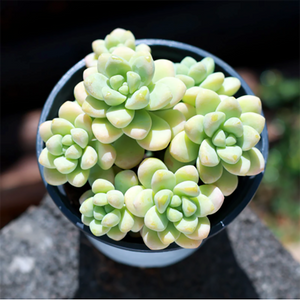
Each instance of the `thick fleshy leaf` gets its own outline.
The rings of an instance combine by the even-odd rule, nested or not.
[[[168,247],[168,244],[163,244],[161,240],[160,240],[156,231],[151,230],[145,226],[144,226],[141,233],[143,240],[145,244],[149,249],[154,250],[160,250]]]
[[[65,153],[65,157],[69,159],[79,159],[82,155],[83,152],[81,147],[79,145],[75,144],[73,145],[72,145],[67,149]]]
[[[63,103],[59,109],[58,114],[59,118],[62,118],[67,120],[73,124],[76,118],[79,114],[83,113],[82,109],[81,109],[80,105],[73,101],[67,101]]]
[[[119,56],[115,55],[111,55],[107,61],[105,66],[105,70],[106,74],[110,77],[117,75],[121,75],[121,76],[125,77],[127,72],[131,71],[131,68],[128,62],[123,58]]]
[[[150,189],[151,187],[151,183],[153,175],[157,170],[167,170],[167,168],[165,164],[160,160],[159,159],[150,157],[143,160],[138,169],[138,178],[142,185],[146,188]]]
[[[92,48],[94,53],[98,56],[102,54],[103,53],[108,53],[108,51],[105,45],[105,41],[101,39],[98,39],[92,42]]]
[[[154,64],[155,68],[154,75],[152,81],[154,83],[155,83],[161,79],[167,77],[175,77],[175,70],[173,62],[169,60],[165,59],[158,59],[154,61]]]
[[[108,194],[104,193],[100,192],[101,193],[96,193],[93,198],[93,201],[94,205],[103,207],[108,204],[107,195]],[[107,213],[105,211],[104,214],[102,217]],[[103,210],[104,212],[104,207]]]
[[[137,233],[143,228],[144,224],[144,218],[136,217],[138,216],[133,216],[134,218],[134,224],[132,228],[131,227],[131,231]]]
[[[195,85],[197,85],[201,83],[205,78],[207,75],[207,73],[205,65],[201,62],[197,62],[197,63],[191,66],[189,70],[188,75],[189,76],[193,78],[195,82]]]
[[[225,95],[230,96],[234,95],[239,89],[241,85],[241,83],[239,79],[235,77],[226,77],[222,85],[218,91],[217,89],[217,93],[221,95]]]
[[[176,74],[176,78],[182,81],[182,82],[185,86],[186,89],[188,89],[194,86],[195,84],[195,82],[193,78],[187,75],[178,74],[177,76]]]
[[[119,56],[123,58],[127,61],[129,61],[131,57],[135,54],[135,51],[132,49],[128,47],[123,46],[119,46],[117,47],[113,50],[112,55],[116,55]]]
[[[63,154],[62,136],[59,134],[55,134],[48,139],[46,143],[46,147],[49,153],[55,156],[58,156]]]
[[[93,197],[89,197],[91,198],[86,199],[81,205],[79,209],[80,213],[86,216],[87,217],[93,217],[93,212],[94,206],[93,201]]]
[[[110,144],[117,140],[118,139],[123,135],[123,131],[120,129],[116,128],[106,119],[99,118],[94,120],[92,124],[92,129],[93,133],[97,139],[98,140],[102,143],[106,144]]]
[[[186,163],[180,162],[173,157],[170,153],[170,147],[168,147],[165,151],[164,158],[164,162],[169,170],[174,173],[180,168],[186,165]],[[193,164],[193,162],[189,163],[192,164]]]
[[[145,216],[144,221],[146,226],[150,229],[155,231],[160,232],[166,229],[169,221],[168,220],[166,216],[166,214],[160,214],[156,206],[154,206],[148,210]]]
[[[199,173],[200,178],[204,183],[209,184],[213,183],[218,180],[221,176],[223,171],[223,167],[221,163],[213,167],[209,167],[202,165],[199,158],[198,158],[196,162]]]
[[[138,179],[134,171],[130,170],[125,170],[118,173],[115,178],[115,189],[121,191],[124,195],[128,189],[133,186],[138,185]]]
[[[237,188],[238,182],[238,178],[237,176],[230,173],[225,169],[223,169],[223,171],[222,176],[213,184],[216,186],[221,190],[224,196],[228,196],[232,194],[235,190]]]
[[[77,187],[81,187],[85,185],[89,178],[90,172],[90,170],[85,170],[81,169],[79,165],[78,165],[76,169],[72,172],[68,174],[67,175],[67,179],[69,183],[73,186]]]
[[[147,51],[137,51],[131,58],[129,62],[131,66],[133,71],[139,74],[141,78],[141,83],[146,86],[150,83],[153,77],[155,68],[153,60],[151,54]]]
[[[148,88],[144,86],[138,90],[129,98],[127,100],[125,106],[127,109],[134,110],[138,110],[147,107],[150,101],[150,93]]]
[[[229,164],[234,164],[238,162],[241,157],[242,153],[242,149],[238,146],[227,146],[224,148],[217,148],[217,153],[221,159],[225,162]]]
[[[97,220],[94,219],[89,225],[89,227],[92,233],[96,236],[101,236],[107,233],[110,229],[109,227],[106,227],[101,224],[101,221]]]
[[[225,78],[223,73],[221,72],[215,72],[217,73],[213,73],[207,76],[205,80],[200,84],[200,87],[214,91],[218,91],[222,85],[224,81]]]
[[[121,240],[125,237],[127,233],[121,232],[118,226],[114,226],[116,227],[112,227],[107,234],[108,237],[116,241],[120,241]]]
[[[146,108],[146,109],[152,111],[158,110],[164,107],[168,104],[169,104],[173,97],[172,91],[171,90],[168,85],[160,81],[156,83],[154,88],[152,92],[151,90],[149,103]]]
[[[260,139],[260,135],[254,128],[247,125],[244,125],[243,128],[243,136],[239,138],[238,139],[237,144],[241,147],[243,151],[247,151],[254,147],[259,141]]]
[[[87,146],[84,151],[81,159],[81,163],[80,165],[83,170],[86,170],[92,168],[97,162],[98,161],[98,157],[97,153],[93,147],[89,146]]]
[[[155,114],[164,120],[168,123],[172,132],[172,138],[180,132],[184,130],[184,128],[186,121],[184,116],[180,111],[172,109],[165,109],[167,110],[155,111],[154,114]]]
[[[97,118],[105,118],[106,116],[107,110],[108,110],[110,106],[107,105],[104,101],[100,100],[97,99],[89,95],[85,100],[82,105],[82,110],[87,114],[92,117]]]
[[[117,190],[111,190],[107,192],[107,200],[109,204],[115,208],[120,209],[124,206],[124,197],[123,193]]]
[[[152,113],[149,112],[150,116],[152,120],[152,124],[151,128],[149,132],[145,138],[141,140],[137,140],[137,143],[146,150],[153,151],[157,151],[165,149],[168,145],[171,139],[171,131],[170,127],[166,121]]]
[[[110,87],[105,86],[102,90],[103,98],[106,104],[110,106],[117,106],[123,103],[127,98],[127,97],[119,92],[109,88]]]
[[[181,162],[190,162],[196,159],[198,154],[199,145],[191,141],[187,135],[184,131],[182,131],[175,136],[171,142],[170,147],[170,154],[177,160]]]
[[[166,189],[173,190],[176,184],[176,180],[175,175],[171,172],[167,170],[158,170],[152,175],[151,186],[151,187],[155,194],[156,193],[161,190]]]
[[[242,112],[242,109],[238,101],[233,97],[228,97],[222,101],[218,106],[216,109],[217,112],[223,112],[226,116],[226,120],[227,120],[234,117],[237,118],[239,118]]]
[[[116,154],[115,165],[123,169],[130,169],[134,167],[139,164],[142,160],[144,156],[144,150],[135,140],[130,138],[126,135],[122,135],[115,143],[114,141],[113,147],[115,148],[117,155]]]
[[[250,168],[247,173],[247,175],[251,176],[252,175],[256,175],[260,173],[264,170],[265,165],[265,161],[263,156],[262,153],[256,148],[254,147],[248,151],[247,152],[249,156],[250,162]]]
[[[215,64],[213,58],[209,57],[205,57],[205,58],[201,60],[201,62],[206,68],[207,76],[214,72],[215,66]]]
[[[167,227],[164,231],[156,233],[163,244],[168,245],[174,242],[180,235],[180,233],[174,226],[171,222],[169,222]]]
[[[263,131],[265,124],[265,118],[261,115],[256,113],[248,112],[246,113],[242,113],[241,117],[240,115],[240,120],[242,121],[243,125],[247,125],[255,129],[259,134]]]
[[[233,118],[230,118],[224,123],[223,128],[227,133],[231,133],[235,135],[236,137],[240,137],[242,136],[244,131],[243,126],[243,125],[240,119],[236,117],[231,117]]]
[[[65,119],[61,118],[55,118],[52,120],[51,129],[52,132],[55,136],[55,134],[59,134],[63,135],[70,134],[71,129],[75,128],[74,127],[72,123]]]
[[[111,77],[110,77],[109,81],[110,85],[114,90],[118,90],[123,84],[125,82],[125,78],[121,75],[115,75]]]
[[[232,134],[229,134],[226,139],[226,146],[231,146],[235,145],[237,141],[236,137]]]
[[[39,156],[38,160],[41,165],[49,169],[54,169],[56,168],[54,162],[54,160],[58,157],[54,155],[53,155],[49,152],[47,148],[44,148],[41,152],[40,156]]]
[[[94,73],[90,75],[84,80],[84,86],[89,95],[90,95],[97,99],[102,100],[104,99],[102,90],[104,87],[108,87],[107,82],[108,84],[108,79],[105,75],[98,73]]]
[[[226,137],[225,133],[222,129],[218,129],[213,135],[211,140],[214,145],[214,146],[219,147],[225,147],[226,145]]]
[[[97,64],[97,69],[98,73],[100,73],[104,75],[107,75],[105,69],[106,64],[109,59],[111,56],[111,54],[109,53],[103,53],[98,57]]]
[[[108,144],[104,144],[98,141],[93,141],[92,147],[96,150],[98,158],[98,160],[97,162],[102,169],[105,170],[111,168],[115,161],[116,157],[116,151],[112,145]]]
[[[192,117],[185,123],[184,128],[186,134],[191,141],[197,144],[201,144],[201,143],[206,137],[206,135],[204,131],[204,117],[201,115],[197,115]]]
[[[186,92],[182,98],[182,101],[191,105],[195,107],[196,107],[196,99],[198,94],[201,90],[201,88],[196,86],[194,86],[186,90]]]
[[[109,108],[106,114],[107,119],[108,119],[113,126],[117,128],[123,128],[130,124],[134,117],[135,111],[133,110],[126,109],[124,104],[120,104],[120,105]]]
[[[189,68],[197,63],[197,62],[194,58],[190,56],[187,56],[181,60],[181,64],[182,64],[188,67]]]
[[[204,217],[210,214],[212,214],[215,208],[215,207],[212,201],[206,196],[202,194],[201,194],[198,196],[190,199],[193,201],[197,207],[197,211],[194,214],[195,216],[200,217]]]
[[[175,71],[177,75],[181,74],[182,75],[187,75],[189,70],[189,66],[188,68],[186,65],[179,63],[174,63]]]
[[[198,223],[196,227],[196,228],[192,234],[186,234],[186,235],[189,239],[198,240],[202,240],[208,237],[210,230],[210,222],[208,218],[206,217],[202,217],[204,218],[198,218]]]
[[[79,115],[78,115],[74,122],[76,128],[81,128],[85,130],[88,134],[90,139],[91,139],[95,136],[93,136],[92,127],[92,118],[88,115],[84,113]]]
[[[196,183],[198,183],[199,179],[199,175],[197,169],[192,165],[186,165],[182,167],[175,172],[176,184],[178,184],[185,181],[193,181]]]
[[[181,100],[184,95],[186,91],[186,87],[185,85],[180,79],[172,77],[166,77],[161,79],[156,83],[158,84],[162,83],[166,85],[170,90],[172,94],[172,97],[168,104],[164,107],[164,109],[168,109],[173,107]]]
[[[215,132],[219,129],[225,120],[225,114],[221,112],[213,112],[205,115],[203,122],[204,132],[205,132],[207,136],[212,137]]]
[[[71,135],[70,134],[66,134],[68,135],[63,136],[62,140],[62,144],[65,146],[70,146],[74,144],[74,142]]]
[[[90,75],[98,72],[97,69],[97,67],[95,66],[93,67],[89,67],[83,71],[83,80],[84,80]]]
[[[176,222],[180,221],[183,217],[183,213],[174,208],[170,207],[168,207],[167,210],[166,214],[169,221],[173,223]]]
[[[211,202],[212,202],[214,206],[214,210],[209,214],[212,214],[218,211],[223,203],[224,201],[224,196],[219,188],[213,185],[201,185],[200,188],[201,194],[208,197]]]
[[[223,165],[226,170],[232,174],[240,176],[246,176],[248,171],[249,171],[250,167],[251,164],[250,159],[248,152],[243,152],[243,153],[240,159],[237,163],[233,164],[229,164],[223,161],[222,162]]]
[[[51,130],[51,127],[52,121],[48,120],[50,121],[46,121],[42,123],[39,127],[39,133],[41,137],[44,142],[48,142],[47,141],[53,134]]]
[[[133,120],[131,121],[129,125],[122,129],[125,134],[133,139],[137,140],[141,140],[145,138],[149,132],[151,128],[152,124],[152,120],[148,112],[144,110],[136,110],[135,113]]]
[[[188,198],[186,197],[182,197],[182,210],[185,217],[189,217],[193,215],[196,211],[197,209],[197,205],[192,201]]]
[[[116,209],[111,212],[105,215],[102,220],[101,224],[106,227],[112,227],[116,226],[120,222],[121,214],[119,210],[117,209]]]
[[[79,162],[75,159],[69,159],[63,156],[62,156],[60,157],[59,157],[54,160],[54,164],[56,168],[60,173],[64,174],[68,174],[75,170],[76,167],[78,163]]]
[[[154,206],[154,200],[153,198],[154,194],[152,190],[153,189],[145,189],[141,191],[135,196],[135,197],[133,201],[133,205],[135,209],[133,213],[137,216],[140,217],[144,217],[149,209]]]
[[[90,226],[89,225],[91,222],[92,221],[94,220],[94,217],[87,217],[83,215],[81,215],[81,219],[82,223],[86,225],[86,226]]]
[[[209,113],[214,112],[220,103],[221,101],[218,94],[211,90],[199,87],[198,90],[199,88],[195,102],[196,111],[198,115],[202,115],[204,116]]]
[[[133,228],[134,224],[134,217],[130,211],[124,206],[121,211],[121,219],[119,223],[119,227],[120,231],[124,232],[128,232],[129,231]]]
[[[184,116],[186,120],[188,120],[192,117],[196,115],[196,108],[192,105],[187,103],[181,102],[174,106],[174,110],[177,110],[181,112]]]
[[[125,196],[125,203],[126,207],[130,212],[136,216],[139,216],[139,212],[136,209],[134,205],[134,201],[138,194],[145,189],[143,186],[137,185],[132,187],[131,187],[126,191]]]
[[[94,181],[100,178],[107,180],[113,184],[114,182],[115,175],[114,173],[114,169],[112,168],[105,170],[101,169],[99,165],[97,164],[91,168],[90,171],[89,178],[88,180],[90,185],[92,185]]]
[[[80,82],[75,86],[73,91],[74,97],[80,106],[81,105],[82,105],[84,101],[88,95],[88,94],[85,88],[84,81],[83,81],[81,82]]]
[[[181,197],[177,195],[173,195],[173,197],[172,198],[169,206],[173,208],[177,208],[181,206],[182,202]]]
[[[197,248],[201,245],[202,241],[203,240],[197,240],[189,239],[186,235],[182,233],[177,239],[175,242],[178,245],[183,248],[189,249],[193,249]]]
[[[92,186],[92,190],[95,194],[98,193],[106,193],[111,190],[114,190],[114,187],[112,183],[107,180],[99,178],[100,179],[95,180]]]
[[[157,192],[154,197],[154,201],[157,209],[159,212],[159,213],[163,214],[167,208],[172,198],[173,194],[169,189],[165,189]]]
[[[85,148],[88,144],[89,140],[89,136],[87,132],[84,129],[80,128],[75,128],[71,129],[71,136],[73,141],[82,148]]]
[[[58,186],[66,183],[67,181],[67,177],[66,175],[59,172],[58,170],[54,169],[49,169],[45,167],[44,168],[43,172],[45,180],[48,184],[55,186]]]
[[[215,147],[212,143],[210,139],[205,139],[201,144],[199,150],[199,156],[201,164],[207,167],[213,167],[218,165],[220,161],[220,159],[216,151]]]
[[[262,106],[260,98],[257,97],[252,95],[246,95],[238,98],[237,99],[242,109],[242,113],[251,112],[259,114],[261,114]]]
[[[194,232],[197,226],[198,222],[198,218],[195,216],[191,216],[189,217],[184,217],[179,221],[174,223],[175,228],[182,233],[186,234],[190,234]]]
[[[197,183],[193,181],[183,181],[185,182],[181,182],[176,185],[173,190],[173,193],[180,196],[187,196],[194,197],[198,196],[200,192],[199,187]]]
[[[131,94],[132,94],[137,90],[138,90],[141,84],[141,77],[136,73],[131,71],[127,73],[127,82],[130,95]]]

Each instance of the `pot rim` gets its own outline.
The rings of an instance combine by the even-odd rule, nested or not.
[[[43,167],[38,163],[40,173],[46,188],[52,199],[64,215],[76,226],[85,233],[99,241],[109,245],[129,251],[134,251],[154,253],[178,250],[179,249],[183,249],[175,243],[173,243],[164,249],[154,251],[149,249],[145,244],[125,242],[126,241],[115,241],[105,236],[97,237],[92,234],[87,226],[82,223],[80,219],[69,210],[62,199],[62,186],[57,187],[49,185],[45,180],[43,173]],[[200,48],[184,43],[171,40],[161,39],[136,39],[136,45],[144,43],[151,47],[152,46],[158,46],[167,47],[171,49],[177,48],[177,49],[191,52],[191,55],[196,54],[202,57],[210,56],[214,59],[215,65],[221,68],[232,76],[237,77],[241,82],[241,86],[244,90],[246,95],[255,95],[243,78],[228,64],[216,56]],[[223,219],[212,227],[208,237],[203,242],[218,233],[231,223],[242,211],[247,206],[254,196],[261,181],[264,173],[264,172],[254,176],[246,176],[252,179],[250,188],[245,191],[242,196],[243,200],[230,211]],[[85,67],[85,59],[82,59],[67,71],[56,84],[50,93],[43,107],[38,126],[36,141],[36,153],[38,158],[44,146],[44,143],[39,134],[39,128],[40,124],[47,120],[48,113],[56,97],[70,77],[81,69]],[[268,154],[268,134],[266,124],[261,134],[262,147],[261,150],[266,165]]]

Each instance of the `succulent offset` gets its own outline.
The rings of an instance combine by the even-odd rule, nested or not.
[[[256,147],[266,122],[261,113],[261,103],[259,98],[249,95],[234,97],[241,84],[238,78],[225,76],[222,72],[215,72],[215,63],[212,57],[206,57],[199,61],[189,55],[178,62],[162,59],[153,60],[150,47],[144,44],[135,45],[135,37],[130,31],[118,28],[113,31],[102,40],[97,40],[92,43],[93,52],[85,57],[86,68],[83,73],[83,80],[74,87],[74,101],[67,101],[60,106],[58,117],[40,124],[39,132],[46,145],[39,157],[39,163],[44,166],[44,178],[51,185],[61,185],[67,182],[76,187],[82,187],[88,182],[90,188],[79,198],[82,221],[95,236],[106,235],[117,241],[123,239],[129,231],[140,233],[146,246],[153,250],[165,249],[173,242],[184,248],[197,248],[210,233],[209,216],[219,210],[226,196],[232,194],[238,185],[238,176],[251,176],[263,172],[265,163],[263,156]]]

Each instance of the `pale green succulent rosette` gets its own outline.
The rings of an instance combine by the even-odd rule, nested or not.
[[[146,158],[140,165],[138,169],[138,179],[141,184],[132,187],[127,190],[125,194],[125,204],[128,210],[135,216],[140,218],[144,218],[144,226],[141,232],[144,242],[150,249],[155,250],[164,249],[174,242],[184,248],[196,248],[201,244],[202,240],[206,238],[210,231],[210,223],[207,215],[214,213],[221,207],[224,197],[222,193],[218,187],[211,185],[206,185],[198,186],[199,176],[197,169],[191,165],[187,165],[179,169],[174,173],[168,170],[165,164],[160,160],[156,158]]]
[[[176,160],[183,163],[188,163],[196,159],[196,163],[200,178],[205,184],[213,184],[219,187],[225,196],[229,195],[234,191],[238,184],[238,180],[237,176],[248,176],[255,175],[263,171],[264,167],[264,159],[261,153],[255,146],[259,142],[261,133],[265,124],[265,120],[261,113],[261,102],[259,98],[255,96],[244,96],[237,98],[225,96],[221,97],[215,92],[211,90],[200,88],[194,88],[194,92],[189,95],[194,94],[195,100],[196,115],[190,118],[185,124],[185,129],[174,137],[170,145],[170,154]]]
[[[184,96],[186,88],[182,81],[176,77],[173,62],[161,59],[154,62],[149,51],[135,51],[129,48],[119,46],[111,53],[102,53],[98,59],[97,70],[94,68],[84,75],[84,92],[80,84],[74,92],[82,106],[84,112],[94,118],[92,128],[95,137],[103,144],[110,144],[116,141],[125,134],[132,139],[136,140],[139,145],[146,150],[153,151],[162,150],[166,148],[174,134],[183,129],[184,115],[180,112],[172,109]],[[86,99],[82,100],[86,91]],[[159,113],[163,109],[166,113]]]
[[[124,195],[120,190],[116,190],[114,185],[110,181],[103,179],[96,179],[92,185],[92,189],[85,192],[79,199],[81,205],[79,210],[81,214],[81,219],[83,223],[89,227],[94,236],[101,236],[107,234],[107,236],[114,240],[118,241],[124,238],[129,231],[137,232],[140,231],[144,224],[143,219],[135,216],[125,207]],[[118,181],[122,181],[122,184],[129,185],[134,184],[138,181],[135,174],[135,178],[137,180],[128,179],[128,174],[120,175]]]
[[[189,104],[195,106],[195,97],[193,97],[194,93],[197,91],[197,87],[213,90],[220,95],[233,96],[237,92],[241,85],[240,79],[233,77],[227,77],[221,72],[214,72],[215,66],[214,60],[210,57],[204,57],[201,61],[197,62],[193,57],[187,56],[179,63],[175,63],[176,71],[176,77],[182,80],[186,86],[188,90],[182,102],[189,108]]]
[[[42,123],[39,129],[40,134],[46,146],[42,151],[39,157],[39,163],[44,166],[44,175],[46,182],[55,186],[63,184],[67,182],[76,187],[81,187],[89,180],[91,170],[96,164],[103,170],[108,170],[115,163],[116,157],[116,151],[112,145],[104,145],[95,139],[92,130],[92,118],[83,112],[79,104],[75,101],[66,101],[60,108],[58,114],[58,118]]]

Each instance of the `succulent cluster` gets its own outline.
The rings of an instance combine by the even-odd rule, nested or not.
[[[151,249],[162,249],[174,242],[185,248],[196,248],[208,236],[210,229],[209,215],[215,213],[222,205],[224,198],[234,192],[238,184],[238,176],[256,175],[264,169],[264,158],[256,146],[266,122],[261,113],[261,103],[259,98],[252,96],[233,97],[240,87],[240,81],[233,77],[227,77],[221,72],[215,72],[215,62],[210,56],[198,61],[189,56],[177,63],[164,59],[153,60],[150,47],[144,44],[136,46],[133,34],[123,29],[116,29],[103,39],[92,42],[93,52],[85,57],[86,67],[83,73],[83,80],[74,87],[74,101],[67,101],[59,108],[58,117],[40,124],[39,132],[45,144],[39,158],[40,164],[44,166],[44,178],[50,185],[60,185],[67,182],[76,187],[81,187],[88,182],[91,188],[80,197],[82,220],[96,237],[106,234],[114,240],[121,240],[129,231],[140,232],[145,244]]]

